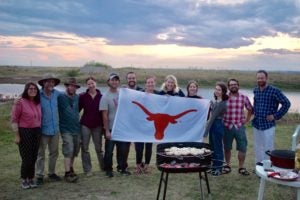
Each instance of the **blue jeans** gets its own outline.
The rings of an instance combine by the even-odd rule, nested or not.
[[[209,142],[211,146],[213,152],[212,156],[213,162],[213,166],[212,164],[213,169],[221,169],[223,164],[224,159],[223,144],[224,126],[222,119],[216,119],[213,123],[209,131]]]
[[[117,156],[116,154],[117,160],[117,168],[122,171],[126,170],[127,166],[127,153],[126,153],[128,150],[128,142],[123,142],[110,140],[106,139],[105,142],[104,164],[104,170],[107,171],[112,171],[113,169],[113,156],[114,146],[116,146]]]

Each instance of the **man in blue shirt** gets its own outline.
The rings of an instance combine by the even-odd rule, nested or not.
[[[53,74],[49,74],[44,76],[44,78],[37,82],[42,88],[40,92],[42,115],[42,132],[36,165],[36,170],[37,184],[39,185],[43,184],[44,171],[45,159],[45,152],[48,145],[49,152],[49,162],[48,160],[49,167],[48,172],[48,176],[50,180],[57,181],[62,180],[55,172],[56,161],[58,157],[59,134],[59,116],[58,112],[57,99],[60,93],[53,88],[60,83],[60,80],[56,78]]]
[[[255,155],[255,160],[257,165],[262,165],[262,160],[267,159],[265,152],[268,150],[273,150],[274,146],[275,121],[281,119],[287,112],[290,106],[290,102],[286,96],[277,88],[267,84],[268,77],[268,73],[264,70],[260,70],[256,73],[257,83],[258,87],[254,88],[254,105],[253,103],[254,111],[254,117],[252,122],[253,128],[254,145]],[[279,110],[279,105],[281,106]]]
[[[59,126],[63,142],[62,149],[64,157],[65,173],[65,180],[68,182],[75,182],[78,178],[74,171],[73,165],[75,157],[78,155],[80,144],[80,133],[79,110],[79,95],[76,94],[76,89],[81,88],[77,83],[75,78],[70,78],[68,82],[65,83],[66,88],[66,92],[58,97],[59,122]]]

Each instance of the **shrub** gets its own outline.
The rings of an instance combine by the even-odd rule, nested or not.
[[[66,74],[67,77],[75,77],[79,76],[80,72],[80,70],[78,69],[73,69],[66,72]]]

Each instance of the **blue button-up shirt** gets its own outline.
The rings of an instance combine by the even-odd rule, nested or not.
[[[52,136],[58,133],[59,131],[59,120],[58,107],[57,100],[60,93],[60,92],[54,89],[53,90],[51,93],[50,97],[46,96],[43,90],[44,89],[41,89],[40,94],[41,103],[42,115],[42,122],[41,126],[42,128],[42,134],[50,136]]]
[[[275,121],[276,120],[278,120],[284,116],[287,112],[290,107],[290,102],[286,96],[277,88],[270,85],[268,85],[265,89],[261,91],[258,86],[255,88],[253,92],[254,92],[254,106],[253,104],[254,112],[254,118],[252,122],[253,127],[254,127],[259,130],[265,130],[275,126]],[[268,115],[274,115],[274,117],[276,119],[272,121],[268,121],[267,118]],[[280,110],[279,108],[279,104],[281,104]]]

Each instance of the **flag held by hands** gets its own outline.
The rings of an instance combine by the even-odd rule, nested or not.
[[[120,90],[118,107],[112,131],[112,139],[118,141],[145,142],[187,142],[202,141],[204,131],[209,107],[209,101],[205,99],[197,99],[181,97],[165,96],[158,95],[122,88]]]

